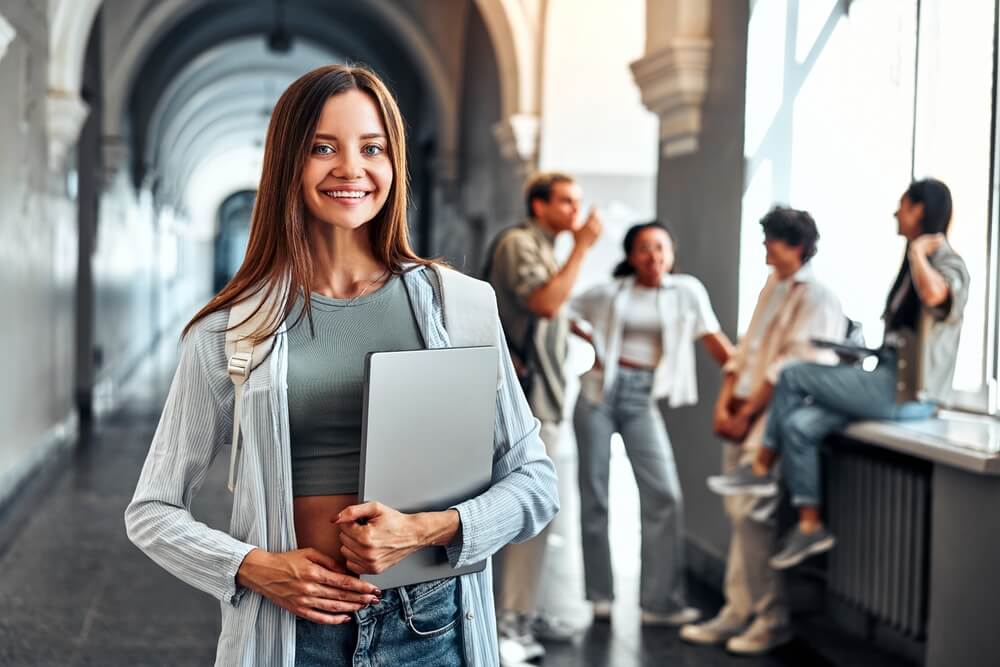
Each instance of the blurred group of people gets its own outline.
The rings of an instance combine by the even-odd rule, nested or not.
[[[763,655],[792,638],[781,572],[834,547],[836,539],[822,521],[820,446],[826,437],[855,419],[902,420],[930,418],[950,393],[970,279],[964,262],[946,240],[953,208],[948,186],[932,178],[911,183],[901,197],[894,217],[907,249],[884,308],[885,336],[880,347],[866,348],[858,324],[845,315],[835,290],[821,282],[811,268],[821,233],[807,211],[775,205],[760,221],[770,274],[759,296],[747,331],[735,346],[721,329],[706,288],[698,279],[675,271],[679,250],[675,233],[659,220],[632,226],[624,237],[625,256],[610,280],[580,293],[575,289],[584,259],[603,231],[597,211],[581,216],[582,189],[569,174],[543,173],[532,178],[525,189],[526,221],[499,234],[488,251],[483,275],[494,287],[511,356],[551,459],[555,457],[565,405],[568,338],[575,334],[594,347],[595,365],[583,376],[572,419],[577,445],[585,594],[597,623],[611,621],[614,588],[608,527],[610,443],[615,432],[621,435],[638,487],[641,509],[640,619],[646,625],[678,627],[682,639],[746,655]],[[683,496],[660,401],[672,408],[697,403],[696,346],[699,342],[723,370],[712,423],[704,426],[724,441],[723,472],[706,481],[722,497],[732,530],[725,577],[725,605],[715,617],[701,622],[701,612],[689,604],[685,590]],[[572,638],[573,627],[537,609],[546,537],[545,531],[528,542],[506,547],[497,593],[500,639],[526,660],[544,655],[542,642]],[[798,522],[779,539],[778,508],[786,496],[798,513]],[[564,264],[557,261],[553,247],[557,234],[573,234],[573,249]]]

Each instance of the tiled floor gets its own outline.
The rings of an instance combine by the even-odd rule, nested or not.
[[[101,423],[64,464],[0,515],[0,666],[175,666],[212,664],[219,625],[217,602],[167,575],[127,541],[121,515],[132,491],[152,434],[174,361],[172,345],[165,345],[158,358],[133,381],[124,407]],[[638,504],[627,463],[621,455],[614,459],[612,487],[616,504],[612,525],[618,596],[612,624],[587,627],[589,612],[582,600],[573,447],[566,447],[558,462],[563,483],[563,507],[551,539],[543,595],[549,608],[585,628],[575,643],[550,646],[545,666],[627,667],[677,665],[769,667],[783,665],[805,666],[833,664],[797,641],[770,657],[750,660],[731,657],[716,649],[687,646],[678,641],[675,630],[641,630],[637,609],[638,533]],[[225,461],[218,461],[195,503],[195,514],[212,526],[225,527],[231,500],[225,486]],[[710,613],[721,603],[713,592],[695,587],[691,599]],[[840,664],[891,664],[863,650],[859,654],[871,657]]]

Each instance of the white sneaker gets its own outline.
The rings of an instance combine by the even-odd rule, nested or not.
[[[703,623],[684,625],[681,629],[679,635],[682,640],[692,643],[706,646],[724,644],[731,638],[741,634],[746,630],[747,626],[746,622],[739,622],[721,614]]]
[[[701,611],[692,607],[686,607],[669,614],[664,614],[642,610],[641,615],[641,621],[643,625],[650,626],[660,626],[677,627],[696,622],[701,618]]]
[[[516,664],[536,659],[545,656],[545,648],[535,639],[530,630],[530,619],[525,615],[510,610],[502,612],[498,627],[501,657],[505,664]]]
[[[769,624],[762,619],[756,619],[744,633],[729,639],[726,643],[726,649],[732,653],[744,656],[759,656],[770,652],[776,648],[791,641],[793,634],[791,630],[787,625],[775,626]]]
[[[608,600],[597,600],[592,602],[593,622],[611,622],[612,605],[612,601]]]
[[[544,642],[572,642],[578,633],[578,629],[565,621],[551,614],[539,612],[529,622],[528,631],[533,637]]]

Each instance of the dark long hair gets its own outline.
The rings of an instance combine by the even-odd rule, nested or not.
[[[952,218],[952,200],[949,188],[940,180],[928,178],[911,183],[904,195],[912,204],[923,204],[923,213],[920,223],[923,234],[946,234]],[[916,329],[921,303],[910,278],[910,266],[908,253],[905,253],[899,272],[887,298],[885,311],[883,316],[887,330],[896,330],[902,328]],[[891,310],[894,295],[908,282],[906,295],[895,312]]]
[[[283,312],[271,312],[253,338],[259,340],[273,334],[293,309],[295,301],[288,296],[305,291],[305,306],[302,315],[309,314],[309,296],[313,267],[306,228],[306,213],[301,191],[302,170],[324,105],[330,97],[352,90],[359,90],[370,97],[378,109],[388,136],[388,154],[392,163],[394,176],[385,205],[367,225],[374,257],[393,273],[401,273],[404,263],[431,264],[415,253],[410,244],[407,231],[408,178],[404,122],[393,95],[374,72],[364,67],[329,65],[309,72],[292,83],[279,99],[271,115],[264,152],[262,175],[253,211],[247,252],[241,266],[227,285],[197,313],[184,329],[184,335],[200,320],[212,313],[228,308],[263,290],[268,297],[283,296],[285,304]]]
[[[628,229],[624,238],[623,245],[626,256],[615,268],[612,275],[617,278],[636,274],[636,271],[629,261],[628,257],[631,253],[637,238],[640,232],[648,228],[656,228],[665,232],[670,239],[673,245],[676,257],[677,245],[675,236],[671,229],[664,223],[657,220],[635,225]],[[669,273],[673,273],[676,267],[676,258],[674,264]]]

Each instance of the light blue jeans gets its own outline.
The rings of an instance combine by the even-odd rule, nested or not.
[[[783,369],[773,393],[763,446],[780,452],[783,480],[789,491],[793,506],[820,506],[820,475],[819,448],[825,438],[851,421],[864,419],[881,420],[923,419],[932,416],[936,408],[935,404],[927,402],[897,403],[895,390],[897,357],[895,350],[885,347],[880,354],[877,369],[868,371],[856,366],[829,366],[803,362]]]
[[[578,472],[581,502],[581,522],[586,596],[588,600],[613,600],[613,580],[608,527],[609,498],[608,493],[611,436],[616,432],[621,435],[637,482],[641,509],[641,550],[640,605],[648,611],[668,614],[686,607],[684,576],[684,543],[682,495],[670,442],[659,410],[651,397],[652,372],[620,367],[614,384],[600,405],[595,405],[582,395],[576,403],[573,420],[579,452]]]
[[[460,667],[464,664],[462,639],[460,635],[458,587],[455,578],[450,578],[385,590],[380,604],[357,611],[351,623],[336,625],[317,624],[300,618],[296,620],[295,667],[374,667],[384,665],[433,665],[437,667]]]

